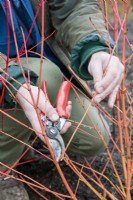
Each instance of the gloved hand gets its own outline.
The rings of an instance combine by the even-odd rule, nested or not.
[[[89,63],[88,68],[89,73],[93,76],[94,82],[94,86],[96,94],[95,94],[93,102],[98,103],[106,97],[108,96],[108,107],[112,108],[114,105],[117,93],[120,87],[121,82],[123,77],[124,71],[124,67],[120,61],[116,56],[113,56],[108,53],[104,52],[101,51],[93,54]]]
[[[17,93],[17,97],[23,110],[30,122],[33,128],[42,141],[44,141],[44,138],[41,133],[41,129],[37,114],[35,108],[35,106],[38,100],[38,104],[37,107],[39,112],[43,112],[52,122],[57,121],[59,118],[58,113],[57,113],[55,108],[47,101],[45,96],[42,90],[40,90],[39,96],[39,100],[38,97],[38,93],[39,91],[37,86],[34,86],[30,85],[32,96],[31,98],[30,92],[27,90],[27,86],[28,85],[24,84],[19,89]],[[65,133],[71,125],[71,123],[70,122],[66,122],[64,125],[62,130],[61,133]],[[70,116],[72,107],[71,102],[72,101],[68,101],[68,106],[67,104],[66,110],[69,116]],[[33,96],[33,100],[32,98]]]

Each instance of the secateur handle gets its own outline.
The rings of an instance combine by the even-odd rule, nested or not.
[[[60,117],[62,117],[66,119],[68,119],[69,116],[68,115],[66,111],[66,108],[68,100],[69,92],[71,87],[71,83],[68,81],[63,81],[58,92],[56,104],[56,108],[57,112],[58,113]],[[44,80],[42,85],[42,89],[45,95],[47,100],[50,102],[47,92],[47,84],[45,80]]]
[[[66,108],[68,100],[69,92],[71,87],[71,83],[69,81],[66,81],[62,82],[62,83],[58,92],[56,105],[56,109],[60,117],[64,117],[66,119],[70,118],[69,117],[66,111]]]

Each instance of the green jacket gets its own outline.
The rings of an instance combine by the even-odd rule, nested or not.
[[[45,38],[49,36],[54,30],[55,32],[47,41],[48,45],[54,53],[61,61],[67,68],[68,64],[81,79],[87,80],[91,78],[87,70],[87,65],[88,61],[93,53],[100,51],[109,51],[109,46],[113,47],[113,42],[109,36],[108,32],[107,32],[101,11],[97,0],[48,0],[45,4]],[[31,0],[31,1],[35,14],[40,0]],[[37,23],[41,32],[41,13],[40,11],[37,19]]]

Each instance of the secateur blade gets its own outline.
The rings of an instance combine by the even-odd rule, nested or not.
[[[49,119],[46,116],[46,122],[45,120],[44,126],[46,129],[46,133],[51,146],[56,158],[56,161],[59,161],[61,155],[64,151],[65,149],[65,145],[61,135],[60,132],[62,129],[65,123],[67,118],[69,117],[67,112],[66,109],[67,104],[68,100],[69,90],[70,92],[71,83],[67,81],[63,81],[58,92],[56,106],[56,110],[60,118],[57,122],[53,122]],[[46,81],[44,80],[42,85],[42,89],[48,102],[50,103],[50,102],[47,91],[46,85]],[[62,156],[61,160],[63,160],[63,157],[65,156]]]
[[[48,137],[49,141],[55,155],[56,159],[56,161],[59,161],[59,159],[65,148],[65,145],[61,135],[60,134],[60,129],[59,129],[61,122],[60,124],[60,119],[58,122],[54,123],[47,118],[46,123],[46,133]],[[62,157],[61,161],[63,159]],[[65,124],[65,121],[64,122]]]
[[[62,160],[63,160],[64,156],[63,155],[61,159],[60,158],[61,154],[62,154],[65,147],[65,145],[63,148],[62,144],[61,146],[57,140],[48,138],[48,139],[53,151],[57,162],[60,160],[58,159]],[[64,144],[64,143],[65,142],[61,143]]]

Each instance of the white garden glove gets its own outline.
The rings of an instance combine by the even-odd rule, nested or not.
[[[44,140],[44,138],[41,133],[41,129],[37,114],[35,109],[35,105],[37,102],[38,100],[38,104],[37,107],[39,112],[43,112],[52,122],[57,121],[59,118],[58,113],[57,113],[55,108],[47,101],[45,96],[42,90],[39,91],[38,87],[30,85],[30,90],[32,94],[32,97],[31,96],[29,91],[28,91],[26,83],[19,88],[19,89],[17,93],[17,97],[23,110],[31,124],[35,131],[37,131],[37,134],[43,142]],[[67,121],[66,122],[61,131],[61,133],[65,133],[71,125],[71,123]],[[68,101],[68,106],[67,104],[66,111],[70,117],[72,106],[70,101]],[[38,91],[39,93],[39,99],[38,98]],[[32,98],[33,97],[34,100],[32,100]]]
[[[108,96],[108,107],[112,108],[114,105],[117,93],[120,87],[121,82],[123,77],[124,71],[124,67],[120,61],[117,57],[109,54],[110,53],[102,52],[102,51],[93,54],[89,63],[88,68],[89,73],[93,76],[94,82],[94,86],[96,94],[95,94],[93,102],[98,103],[106,97]]]

